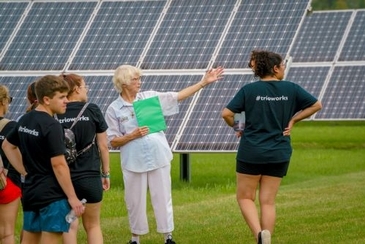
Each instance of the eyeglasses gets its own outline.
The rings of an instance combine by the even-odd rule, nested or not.
[[[138,77],[132,78],[131,81],[140,81],[142,77],[140,76]]]
[[[85,88],[87,90],[89,90],[89,86],[87,85],[83,86],[79,86],[81,89],[82,87]]]
[[[13,100],[13,97],[8,97],[8,101],[9,105]]]

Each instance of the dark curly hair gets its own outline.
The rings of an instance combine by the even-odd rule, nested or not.
[[[254,73],[255,77],[259,77],[262,78],[266,76],[270,76],[274,75],[274,70],[272,69],[276,66],[279,67],[284,59],[278,54],[273,52],[261,50],[253,50],[248,64],[248,67],[252,69]]]

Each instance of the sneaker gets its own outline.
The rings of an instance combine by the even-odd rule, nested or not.
[[[263,231],[259,232],[258,237],[258,244],[271,244],[271,235],[269,231],[267,230],[261,230]]]
[[[132,242],[131,240],[126,244],[137,244],[137,242],[135,241]]]
[[[166,240],[165,244],[176,244],[175,241],[172,240],[172,237],[170,237]]]

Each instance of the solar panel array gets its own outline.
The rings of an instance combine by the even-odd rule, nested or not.
[[[255,48],[271,50],[285,56],[291,55],[293,60],[286,78],[297,83],[319,98],[323,104],[323,109],[310,119],[320,120],[365,119],[364,96],[365,53],[363,29],[365,18],[365,10],[325,11],[306,13],[311,0],[276,0],[272,1],[240,0],[150,0],[130,1],[126,0],[100,1],[93,0],[85,1],[18,1],[0,1],[0,83],[8,86],[14,99],[8,114],[9,118],[15,119],[22,115],[27,107],[26,90],[28,84],[46,74],[59,74],[63,72],[73,72],[83,75],[90,88],[88,100],[98,104],[103,112],[118,95],[112,84],[113,70],[121,64],[135,65],[143,69],[142,90],[177,91],[200,80],[207,69],[221,65],[226,68],[224,79],[204,89],[181,103],[179,115],[168,117],[166,135],[174,152],[233,151],[237,149],[238,141],[231,128],[226,126],[220,115],[221,111],[241,86],[255,80],[247,64],[250,53]]]

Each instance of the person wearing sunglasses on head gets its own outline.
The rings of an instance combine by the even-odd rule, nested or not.
[[[4,140],[9,132],[15,128],[17,122],[4,118],[9,109],[9,105],[13,99],[10,95],[7,87],[3,85],[0,85],[0,157],[0,176],[3,180],[0,186],[0,243],[13,244],[15,243],[15,226],[21,199],[20,179],[20,175],[11,164],[1,148]]]

